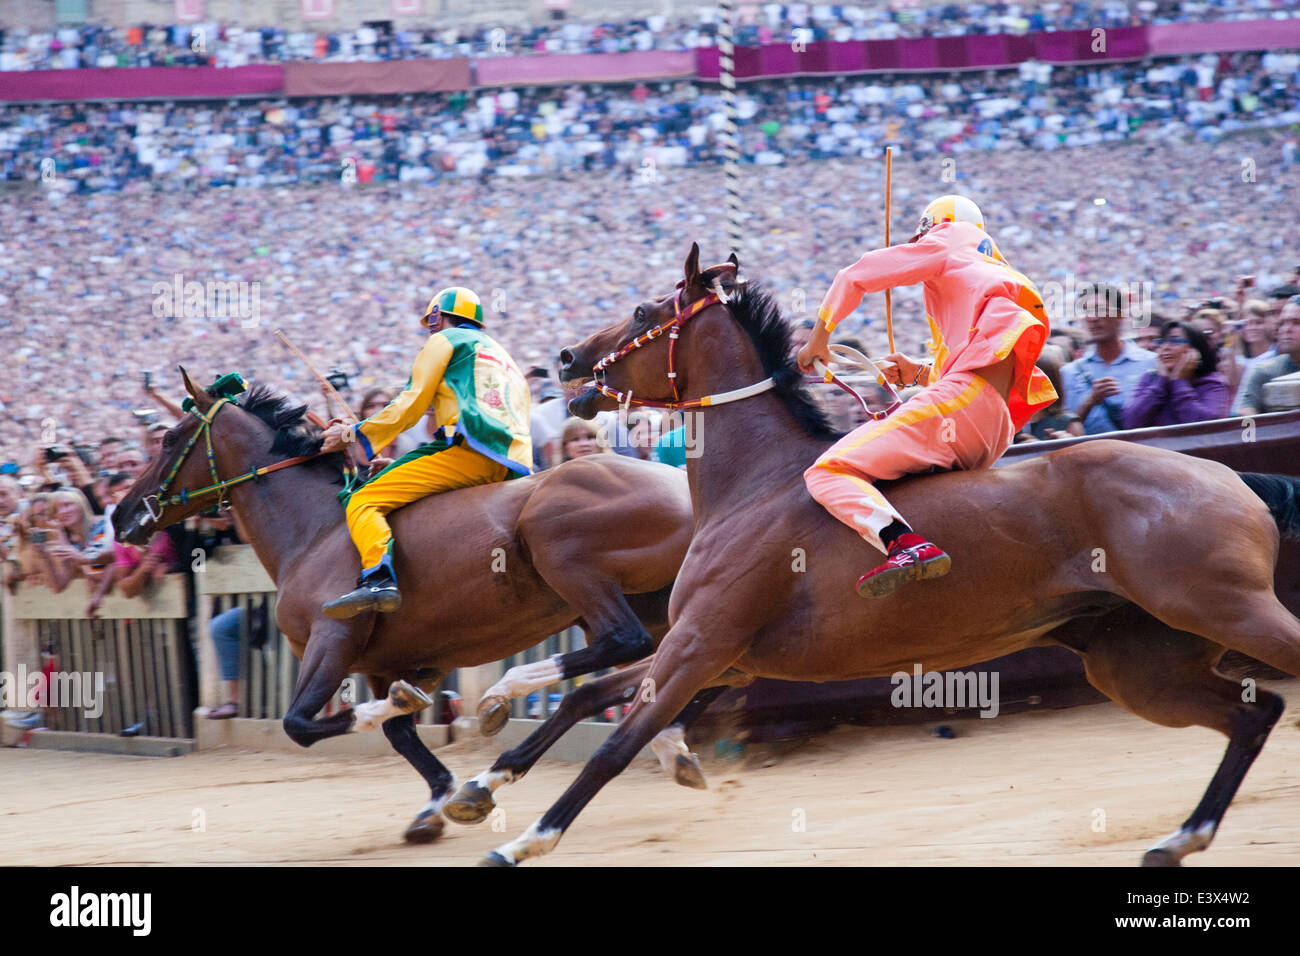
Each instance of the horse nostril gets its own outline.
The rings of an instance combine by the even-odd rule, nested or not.
[[[562,371],[566,371],[573,364],[574,357],[570,348],[564,348],[559,354],[560,367]]]

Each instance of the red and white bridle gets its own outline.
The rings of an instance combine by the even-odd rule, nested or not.
[[[682,300],[685,293],[685,280],[680,281],[674,301],[674,315],[672,319],[653,328],[593,364],[593,384],[596,390],[618,402],[624,408],[633,405],[658,408],[675,409],[715,406],[748,398],[772,389],[776,382],[770,377],[755,384],[689,401],[682,401],[678,390],[675,351],[681,328],[692,318],[710,306],[730,302],[730,296],[722,289],[720,277],[715,277],[712,292],[683,309]],[[634,351],[660,338],[666,331],[669,336],[667,376],[672,393],[672,401],[663,401],[635,398],[630,390],[615,389],[604,382],[603,373],[607,368]],[[843,345],[831,345],[831,352],[855,365],[869,369],[890,392],[893,400],[883,411],[872,411],[859,393],[818,360],[814,364],[823,382],[834,384],[854,397],[872,420],[883,420],[900,406],[901,399],[875,364],[861,352]],[[736,270],[735,264],[727,263],[714,269]]]
[[[678,388],[675,352],[681,329],[689,320],[711,306],[729,302],[731,297],[722,289],[720,277],[715,277],[711,293],[683,308],[682,301],[685,294],[685,281],[680,282],[674,300],[674,315],[672,319],[658,325],[605,356],[593,365],[594,387],[603,394],[615,400],[623,407],[634,405],[657,408],[678,409],[715,406],[748,398],[770,390],[776,385],[771,377],[752,385],[687,401],[681,400]],[[603,374],[607,368],[634,351],[658,339],[666,332],[669,336],[667,376],[673,399],[669,401],[634,398],[631,390],[615,389],[605,383]],[[735,271],[736,265],[730,263],[714,268]]]

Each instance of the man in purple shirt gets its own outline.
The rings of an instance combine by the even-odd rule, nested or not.
[[[1179,424],[1227,417],[1232,396],[1227,382],[1216,370],[1217,358],[1205,335],[1187,323],[1169,320],[1163,324],[1157,344],[1156,368],[1144,374],[1124,405],[1122,416],[1125,429]]]

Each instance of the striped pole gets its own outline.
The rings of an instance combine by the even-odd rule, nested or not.
[[[735,0],[720,0],[721,19],[718,38],[720,69],[720,80],[724,110],[723,142],[724,172],[727,195],[726,204],[726,221],[730,251],[739,258],[741,242],[741,207],[739,173],[740,146],[737,122],[738,117],[734,71],[734,42],[733,23],[735,15]]]

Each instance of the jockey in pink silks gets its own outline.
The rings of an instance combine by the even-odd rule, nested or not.
[[[873,483],[936,468],[980,469],[990,467],[1012,442],[1015,434],[1034,413],[1056,401],[1055,389],[1035,364],[1050,331],[1042,299],[1031,281],[1010,266],[984,228],[983,217],[974,201],[953,194],[932,201],[922,214],[916,233],[907,244],[871,251],[838,273],[820,308],[818,325],[797,358],[800,369],[811,373],[815,358],[829,364],[828,341],[837,323],[856,309],[865,294],[921,282],[931,335],[929,364],[897,352],[889,355],[881,371],[896,386],[925,386],[885,419],[865,423],[838,441],[805,472],[805,482],[813,498],[887,556],[887,561],[860,577],[856,588],[863,597],[885,597],[909,581],[941,577],[949,571],[952,559],[937,546],[913,530]]]

